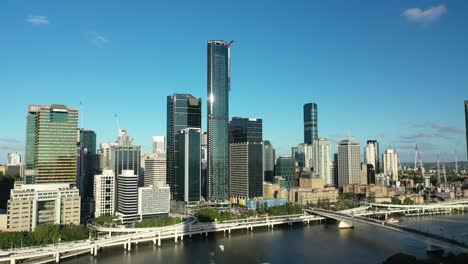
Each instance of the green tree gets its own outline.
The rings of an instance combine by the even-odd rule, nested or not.
[[[403,201],[404,206],[405,205],[414,205],[414,201],[408,197]]]
[[[369,203],[375,203],[375,197],[376,199],[375,194],[375,192],[370,192],[367,198],[366,197],[366,202]]]
[[[397,204],[397,205],[401,204],[400,198],[399,200],[397,197],[391,197],[391,204]]]

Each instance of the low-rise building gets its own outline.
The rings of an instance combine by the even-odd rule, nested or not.
[[[374,193],[374,198],[390,197],[395,195],[397,191],[393,190],[391,191],[390,196],[388,190],[385,186],[376,185],[358,184],[351,184],[343,187],[343,193],[347,193],[362,194],[368,196],[372,193]]]
[[[301,188],[291,188],[289,192],[289,201],[301,205],[317,205],[319,201],[323,201],[327,200],[331,203],[336,203],[338,196],[338,189],[331,187],[323,188],[319,189]]]
[[[168,216],[170,211],[170,186],[148,186],[138,188],[138,215],[140,216],[140,220],[150,218],[162,216]]]
[[[266,199],[277,198],[278,195],[281,188],[279,183],[276,183],[264,182],[264,188],[263,186],[264,192],[263,199]]]
[[[299,186],[300,188],[317,189],[322,189],[325,187],[325,183],[324,179],[320,178],[306,177],[302,177],[300,178],[299,179]]]
[[[58,224],[62,225],[73,224],[77,225],[80,224],[80,198],[79,191],[76,187],[71,188],[69,184],[31,184],[15,185],[15,188],[11,190],[7,211],[7,229],[10,231],[25,231],[27,232],[34,231],[37,225],[42,224]]]

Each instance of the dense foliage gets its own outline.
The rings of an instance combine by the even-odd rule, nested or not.
[[[147,219],[140,222],[135,223],[135,227],[139,228],[154,227],[162,227],[177,224],[182,222],[182,219],[179,217],[157,217],[155,218]]]
[[[4,249],[7,248],[14,248],[21,247],[38,246],[55,243],[87,239],[89,236],[89,231],[87,227],[80,225],[71,225],[63,226],[46,224],[44,225],[40,225],[36,227],[35,231],[31,232],[0,232],[0,248]]]
[[[297,214],[301,214],[303,213],[301,208],[290,203],[285,204],[287,205],[271,207],[267,209],[268,214],[273,216],[288,215]]]
[[[336,209],[339,210],[344,210],[354,208],[359,206],[358,197],[353,193],[342,193],[344,194],[339,194],[336,204]]]
[[[198,211],[195,215],[201,223],[202,222],[211,222],[231,220],[233,218],[231,214],[228,212],[219,212],[211,208],[206,208]]]
[[[103,226],[112,227],[117,225],[121,225],[121,220],[114,216],[108,215],[103,215],[94,219],[94,223],[99,226]]]

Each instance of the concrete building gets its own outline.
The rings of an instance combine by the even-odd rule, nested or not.
[[[380,158],[379,149],[379,145],[377,141],[375,140],[368,140],[365,149],[365,162],[366,164],[370,164],[372,165],[374,169],[376,174],[378,174],[380,169],[380,163],[379,156]]]
[[[279,193],[281,188],[279,183],[265,182],[264,181],[263,188],[264,190],[263,199],[267,199],[278,198]]]
[[[17,165],[21,164],[21,155],[16,152],[12,152],[7,154],[7,166],[10,165]]]
[[[314,165],[314,158],[315,160],[314,153],[313,144],[300,144],[296,147],[292,147],[292,156],[298,164],[299,167],[311,169]]]
[[[7,229],[10,231],[23,231],[27,232],[34,231],[37,225],[44,224],[56,224],[65,225],[72,224],[76,225],[80,224],[80,198],[79,191],[76,187],[70,188],[70,184],[62,183],[55,183],[53,184],[25,184],[17,185],[10,192],[10,198],[8,202],[7,215]]]
[[[342,187],[351,184],[360,184],[361,180],[360,167],[360,146],[359,142],[351,139],[347,139],[340,142],[338,148],[338,187]]]
[[[354,184],[350,184],[343,187],[343,193],[366,194],[366,197],[373,193],[375,198],[381,198],[390,197],[391,194],[392,196],[392,193],[389,194],[387,187],[378,185],[355,184]]]
[[[112,146],[116,146],[118,144],[116,143],[103,143],[101,144],[100,145],[99,153],[100,155],[100,168],[101,170],[108,169],[113,169],[112,165],[111,164],[111,154],[112,156],[111,148]]]
[[[166,153],[166,137],[164,136],[153,136],[153,154],[159,154]]]
[[[321,178],[314,178],[313,176],[309,175],[309,177],[301,177],[299,180],[299,186],[300,188],[311,189],[321,189],[325,188],[325,183],[323,179]]]
[[[168,216],[170,211],[170,186],[147,186],[138,188],[138,214],[141,220],[149,218],[157,217],[162,216]]]
[[[368,184],[368,173],[367,169],[368,165],[369,164],[361,163],[361,168],[360,173],[361,177],[360,184]]]
[[[333,185],[333,173],[332,169],[331,150],[331,142],[324,138],[317,139],[313,143],[313,164],[314,172],[319,174],[324,181],[326,185],[331,186]]]
[[[117,213],[121,220],[124,225],[130,224],[138,220],[138,175],[134,174],[134,170],[122,170],[122,172],[118,175],[117,180]]]
[[[250,199],[263,197],[263,180],[264,176],[263,169],[263,142],[234,143],[230,145],[230,197],[236,199]]]
[[[387,149],[385,152],[384,157],[384,174],[388,176],[389,176],[392,181],[398,181],[398,155],[395,150],[391,149]]]
[[[144,186],[151,186],[149,185],[158,186],[166,186],[167,170],[166,166],[167,162],[166,156],[164,153],[160,153],[156,155],[155,154],[148,156],[144,161]]]
[[[94,216],[95,218],[99,217],[103,215],[114,215],[115,211],[115,173],[111,170],[104,170],[101,175],[94,175]]]
[[[26,163],[26,172],[25,183],[29,184],[40,183],[66,183],[75,184],[77,172],[76,159],[77,130],[78,126],[78,110],[75,108],[68,108],[64,105],[54,105],[49,106],[29,105],[27,117],[26,136],[26,147],[25,151]]]
[[[336,203],[338,196],[338,190],[333,187],[324,188],[320,189],[316,189],[302,188],[296,187],[289,190],[289,201],[296,204],[304,206],[307,205],[317,205],[321,201],[327,201],[330,203]]]

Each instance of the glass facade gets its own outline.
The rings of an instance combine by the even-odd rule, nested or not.
[[[76,156],[78,113],[77,109],[73,108],[68,108],[63,105],[39,106],[30,104],[27,119],[26,144],[26,183],[68,183],[75,184],[77,171]]]
[[[318,140],[318,131],[317,110],[317,104],[313,103],[309,103],[304,105],[304,143],[307,144],[312,144],[314,140]]]
[[[133,139],[128,134],[126,130],[120,130],[119,135],[118,141],[116,145],[111,146],[111,167],[116,175],[120,175],[124,170],[132,170],[134,173],[134,175],[140,175],[140,165],[141,147],[133,145]]]
[[[263,143],[234,143],[230,145],[230,196],[234,198],[250,199],[254,198],[263,197]]]
[[[201,99],[195,97],[189,94],[175,94],[172,96],[167,96],[167,139],[166,144],[167,156],[167,182],[170,186],[172,194],[176,191],[175,173],[176,165],[176,160],[178,156],[178,151],[176,147],[177,141],[177,136],[181,130],[188,128],[201,128],[201,109],[202,103]]]
[[[281,176],[283,179],[285,184],[285,188],[291,188],[295,186],[294,174],[295,168],[295,162],[293,158],[291,157],[278,157],[275,168],[276,175],[274,176]]]
[[[264,161],[263,159],[264,171],[264,180],[266,181],[273,182],[274,180],[274,171],[275,161],[276,159],[274,146],[268,141],[264,141],[263,148],[264,148],[263,152]]]
[[[209,41],[207,47],[207,67],[208,119],[208,194],[210,200],[221,201],[226,201],[229,197],[229,103],[230,77],[229,69],[230,67],[229,54],[229,45],[223,41]]]
[[[199,202],[201,194],[201,129],[197,128],[188,128],[181,131],[176,137],[176,147],[178,151],[176,162],[176,186],[174,196],[175,200],[189,202]]]
[[[96,134],[94,131],[90,130],[86,130],[80,129],[80,147],[87,150],[87,153],[92,154],[96,154]]]
[[[250,118],[233,117],[231,121],[229,126],[230,134],[230,143],[235,143],[256,142],[258,143],[263,141],[262,134],[262,119]]]

